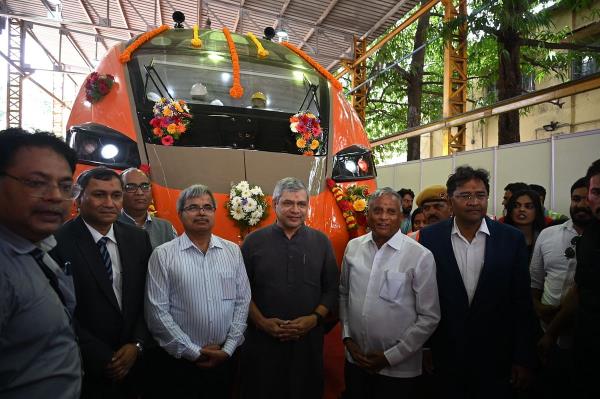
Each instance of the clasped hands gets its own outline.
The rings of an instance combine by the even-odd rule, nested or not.
[[[200,368],[207,369],[213,368],[223,363],[229,359],[229,355],[224,351],[222,350],[220,345],[213,344],[205,346],[201,349],[198,357],[194,362],[196,366]]]
[[[271,336],[283,342],[297,340],[305,335],[316,326],[318,321],[316,315],[310,315],[306,316],[302,316],[292,320],[283,320],[276,318],[272,318],[264,319],[259,327],[261,329]]]
[[[368,373],[377,373],[382,369],[391,366],[385,356],[383,351],[379,352],[363,353],[357,343],[350,338],[346,338],[344,342],[345,346],[358,367],[365,369]]]

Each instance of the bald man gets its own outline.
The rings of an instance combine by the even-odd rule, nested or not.
[[[177,237],[177,233],[172,224],[167,220],[153,216],[148,213],[148,208],[152,202],[151,184],[147,175],[141,170],[134,168],[129,168],[121,173],[120,177],[124,187],[123,202],[123,206],[119,221],[134,225],[147,231],[150,237],[152,248],[156,247],[172,240]]]

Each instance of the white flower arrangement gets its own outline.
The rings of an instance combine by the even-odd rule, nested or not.
[[[247,231],[251,228],[256,226],[267,217],[267,211],[268,207],[265,196],[262,190],[259,186],[255,186],[251,187],[247,181],[242,181],[231,187],[229,199],[226,204],[229,216],[236,222],[242,232]]]

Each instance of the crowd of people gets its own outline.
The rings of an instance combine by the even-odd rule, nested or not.
[[[0,398],[321,398],[324,390],[323,337],[339,320],[345,353],[343,398],[532,398],[600,398],[600,385],[595,380],[600,352],[600,158],[570,188],[570,218],[544,208],[544,187],[515,182],[505,187],[505,216],[497,221],[487,215],[489,172],[467,166],[458,167],[444,185],[429,186],[416,197],[411,189],[380,188],[369,196],[367,213],[368,233],[347,243],[340,273],[329,237],[305,224],[310,205],[307,189],[299,179],[290,176],[277,182],[272,197],[276,222],[248,235],[241,246],[213,234],[217,204],[210,188],[198,183],[182,190],[175,206],[184,231],[179,236],[170,222],[147,213],[152,200],[150,179],[135,167],[119,173],[103,166],[89,169],[73,180],[77,155],[54,135],[13,130],[0,132]],[[79,215],[66,222],[74,200]]]

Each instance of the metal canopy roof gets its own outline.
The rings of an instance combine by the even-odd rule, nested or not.
[[[352,58],[352,46],[353,36],[365,38],[369,44],[392,26],[417,4],[417,0],[206,0],[75,0],[5,0],[1,15],[19,18],[32,23],[25,29],[36,37],[38,42],[56,58],[60,57],[66,71],[88,72],[105,51],[120,40],[127,40],[140,33],[162,24],[174,25],[171,16],[174,11],[182,11],[186,16],[185,26],[190,28],[200,20],[200,26],[204,28],[209,18],[213,30],[225,27],[242,34],[251,32],[262,38],[263,29],[268,26],[287,31],[290,43],[299,47],[330,70],[338,65],[340,58]]]

